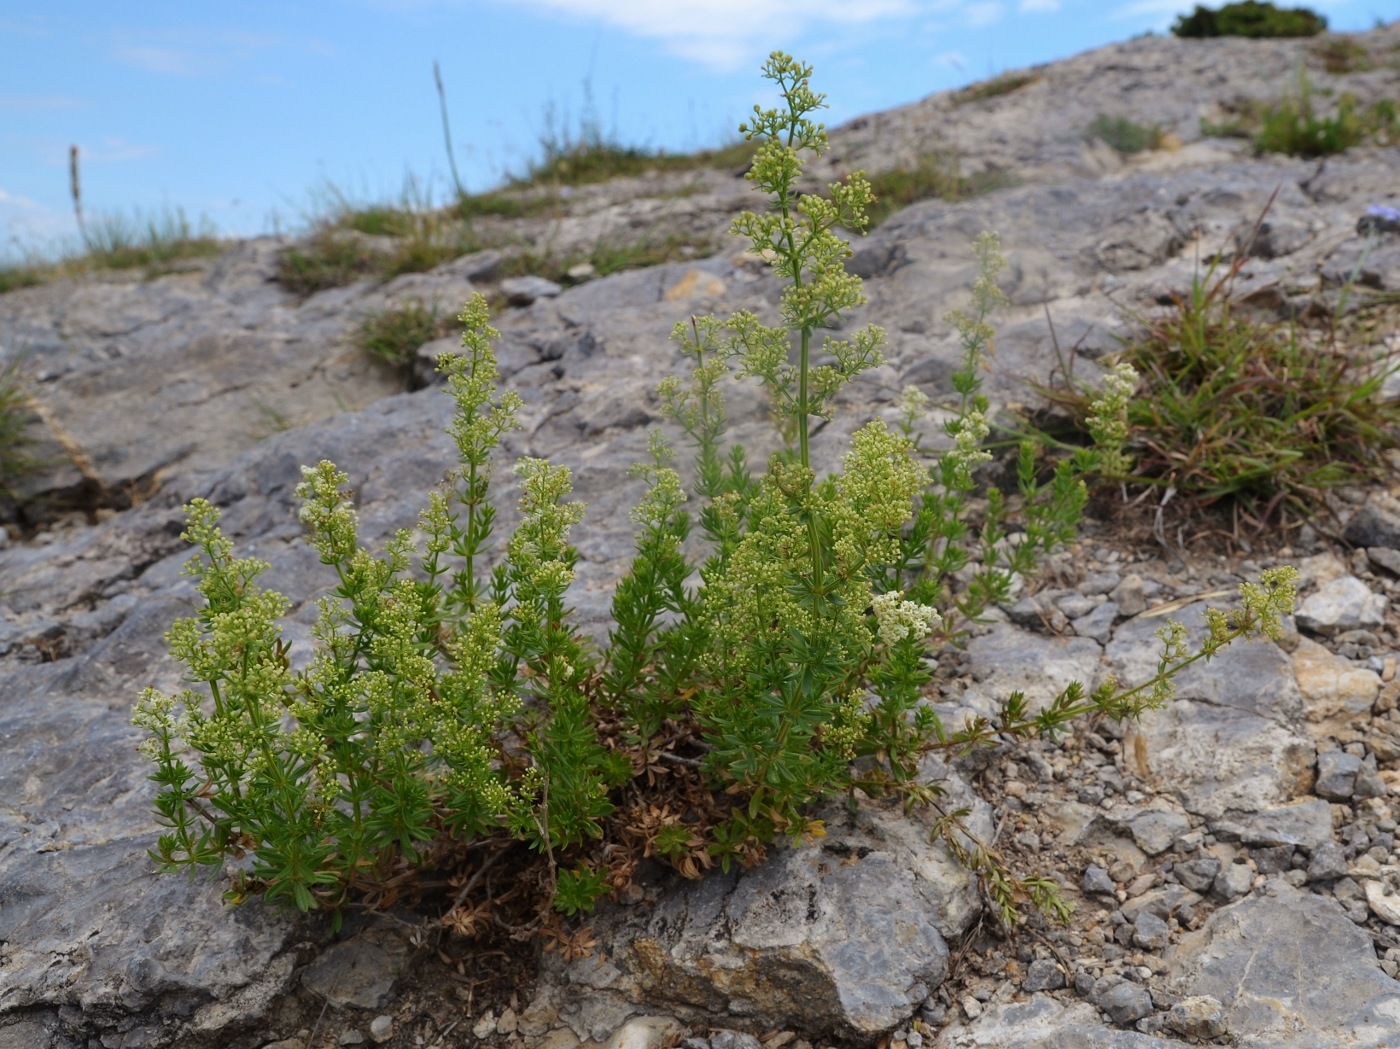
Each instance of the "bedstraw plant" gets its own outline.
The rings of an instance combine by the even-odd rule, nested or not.
[[[588,935],[564,932],[561,921],[627,884],[644,858],[689,875],[760,863],[776,838],[798,843],[824,834],[809,805],[822,796],[897,793],[911,805],[938,804],[938,785],[920,780],[924,756],[1058,730],[1087,713],[1129,717],[1167,700],[1174,672],[1243,634],[1274,633],[1293,596],[1286,571],[1245,589],[1240,612],[1212,614],[1204,647],[1189,651],[1178,628],[1166,628],[1159,674],[1134,688],[1072,686],[1039,712],[1013,694],[997,719],[944,727],[928,703],[930,639],[951,640],[1034,568],[1038,554],[1073,535],[1092,450],[1041,479],[1032,447],[1022,450],[1014,539],[1009,499],[989,487],[980,523],[970,523],[990,410],[978,382],[1002,262],[995,237],[982,236],[972,306],[951,316],[964,344],[946,450],[929,469],[916,444],[922,394],[911,390],[895,428],[875,419],[856,431],[837,469],[823,476],[811,454],[816,421],[832,415],[840,389],[882,360],[883,331],[871,325],[839,340],[828,333],[864,296],[838,228],[862,231],[872,191],[859,173],[819,196],[796,193],[804,157],[827,148],[808,67],[776,52],[763,70],[783,94],[779,109],[758,109],[741,130],[758,147],[749,177],[772,205],[733,224],[787,282],[775,319],[742,311],[724,320],[698,316],[675,330],[691,371],[661,386],[663,408],[694,452],[689,493],[661,434],[635,472],[647,489],[634,511],[637,554],[613,593],[611,633],[599,652],[575,627],[568,597],[577,557],[569,538],[583,516],[567,468],[529,457],[518,462],[521,522],[501,548],[495,544],[492,475],[501,437],[517,423],[521,398],[499,390],[487,304],[478,296],[463,310],[463,352],[443,357],[459,462],[420,515],[421,548],[403,531],[376,557],[362,545],[345,473],[327,461],[304,469],[301,517],[336,586],[320,603],[313,653],[297,671],[277,623],[291,602],[257,582],[267,565],[235,554],[211,503],[197,499],[187,508],[201,610],[169,631],[170,650],[188,667],[191,687],[175,696],[147,689],[137,706],[165,830],[151,854],[165,870],[214,866],[239,856],[231,899],[260,895],[308,910],[393,902],[425,871],[448,871],[455,896],[441,915],[447,928],[476,937],[495,927],[542,933],[569,955],[587,949]],[[1062,912],[1053,880],[1013,874],[948,811],[933,822],[978,875],[999,915],[1011,922],[1025,902]],[[767,390],[787,445],[758,471],[726,437],[723,386],[732,374],[758,378]]]

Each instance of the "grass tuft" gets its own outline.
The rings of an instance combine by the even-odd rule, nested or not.
[[[0,498],[14,498],[14,483],[35,470],[40,464],[27,452],[33,442],[26,429],[32,415],[28,398],[23,389],[21,380],[22,356],[14,356],[0,368]]]
[[[589,252],[557,255],[550,249],[515,251],[503,258],[499,269],[500,277],[538,276],[561,283],[571,283],[567,270],[578,264],[587,263],[593,266],[593,276],[601,277],[620,272],[711,255],[717,247],[705,238],[673,234],[659,238],[651,234],[629,242],[615,238],[599,240]]]
[[[868,176],[875,199],[868,211],[871,229],[879,225],[896,212],[914,203],[929,199],[941,199],[951,201],[967,199],[1013,185],[1016,180],[1008,173],[993,168],[968,176],[962,175],[956,152],[922,154],[913,167],[895,169]]]
[[[999,76],[975,83],[955,92],[952,96],[953,103],[958,106],[999,97],[1013,93],[1041,79],[1039,75],[1027,73],[1006,73]]]
[[[13,264],[0,267],[0,294],[26,287],[36,286],[51,278],[48,272],[52,267],[41,264]]]
[[[1307,520],[1326,510],[1326,494],[1337,487],[1378,481],[1386,472],[1384,452],[1400,445],[1400,403],[1380,397],[1386,378],[1400,369],[1396,352],[1366,353],[1337,343],[1335,333],[1300,331],[1296,326],[1262,324],[1235,311],[1229,298],[1233,269],[1214,282],[1198,278],[1167,315],[1147,321],[1114,359],[1131,365],[1141,378],[1127,411],[1127,450],[1136,457],[1136,467],[1125,477],[1104,479],[1113,488],[1120,482],[1170,492],[1192,509],[1220,506],[1240,509],[1262,525],[1283,508]],[[1094,392],[1085,385],[1072,382],[1042,393],[1069,411],[1080,439],[1089,432],[1087,416]]]
[[[1249,138],[1258,153],[1271,152],[1306,158],[1316,158],[1337,154],[1368,141],[1381,145],[1391,145],[1400,140],[1400,122],[1395,101],[1385,97],[1362,109],[1355,96],[1345,92],[1338,98],[1335,113],[1321,115],[1314,106],[1315,90],[1305,71],[1300,67],[1296,86],[1282,98],[1270,104],[1250,103],[1237,104],[1231,120],[1215,124],[1203,118],[1200,125],[1203,136]]]
[[[447,261],[483,248],[470,226],[451,210],[436,209],[411,182],[399,204],[351,205],[344,197],[332,190],[333,211],[316,221],[311,238],[284,251],[278,262],[276,279],[288,290],[302,297],[367,278],[386,280],[402,274],[427,271]],[[380,238],[384,243],[376,244],[371,238]]]
[[[121,270],[144,268],[148,279],[167,272],[179,262],[219,255],[224,246],[207,220],[193,226],[183,211],[166,209],[154,214],[103,214],[95,216],[86,226],[80,246],[62,250],[47,258],[36,253],[26,261],[0,267],[0,293],[43,284],[59,278],[97,270]]]
[[[1351,38],[1343,36],[1333,36],[1321,42],[1313,49],[1313,53],[1323,65],[1327,72],[1336,75],[1370,71],[1376,67],[1368,49]]]
[[[130,218],[117,214],[102,215],[86,229],[86,262],[94,268],[123,269],[142,267],[157,268],[188,259],[210,257],[219,254],[223,247],[206,221],[198,228],[192,227],[183,211],[177,209],[146,217],[136,214]]]
[[[418,349],[425,344],[450,333],[456,329],[452,319],[441,315],[435,306],[426,305],[420,300],[414,300],[404,305],[379,311],[366,317],[357,333],[356,344],[362,351],[374,357],[399,374],[406,383],[411,383],[414,363]]]
[[[360,239],[328,227],[317,232],[304,244],[289,248],[278,258],[276,278],[289,292],[306,297],[323,290],[346,285],[377,273],[379,269],[379,255]]]
[[[1305,73],[1300,70],[1296,91],[1266,109],[1262,118],[1262,125],[1254,140],[1258,152],[1274,152],[1307,158],[1321,157],[1340,153],[1369,139],[1383,143],[1394,142],[1397,132],[1396,106],[1393,100],[1383,99],[1362,110],[1354,96],[1345,93],[1339,98],[1336,114],[1328,116],[1317,115],[1313,106],[1313,88]]]
[[[1161,148],[1164,140],[1164,133],[1160,125],[1146,126],[1138,124],[1126,117],[1099,114],[1087,129],[1088,136],[1103,141],[1121,154],[1128,155]]]
[[[725,169],[745,167],[752,159],[754,150],[751,144],[743,141],[716,149],[680,154],[623,145],[612,141],[588,139],[576,142],[546,143],[543,158],[532,165],[524,176],[513,180],[513,185],[520,187],[546,185],[576,186],[601,182],[620,177],[635,177],[651,172],[683,172],[706,168]]]

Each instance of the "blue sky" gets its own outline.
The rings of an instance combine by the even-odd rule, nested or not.
[[[681,151],[721,143],[756,101],[772,100],[756,72],[767,52],[781,47],[816,65],[815,87],[831,96],[830,125],[1010,69],[1070,55],[1148,30],[1164,31],[1192,0],[283,0],[212,4],[150,0],[30,3],[0,0],[0,252],[56,248],[75,233],[67,180],[69,145],[80,146],[84,205],[88,213],[179,210],[230,235],[300,228],[330,184],[357,201],[396,198],[409,173],[444,196],[448,173],[432,67],[437,59],[445,82],[459,169],[470,191],[488,188],[535,156],[550,119],[576,122],[586,106],[586,84],[602,128],[627,143]],[[1337,31],[1358,30],[1400,17],[1400,0],[1332,0],[1314,3]]]

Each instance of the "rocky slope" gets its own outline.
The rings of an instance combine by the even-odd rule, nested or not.
[[[27,487],[0,562],[0,1047],[146,1046],[501,1045],[747,1049],[890,1039],[895,1046],[1160,1047],[1228,1037],[1245,1046],[1382,1046],[1400,1038],[1400,853],[1396,852],[1400,742],[1396,664],[1400,509],[1385,492],[1356,492],[1347,545],[1310,535],[1280,555],[1302,566],[1305,602],[1285,643],[1241,646],[1183,680],[1178,702],[1129,729],[1082,727],[1060,746],[1035,745],[988,768],[945,771],[982,829],[1028,862],[1060,870],[1080,907],[1069,929],[1038,928],[1006,943],[987,937],[976,887],[927,833],[926,819],[875,806],[832,813],[822,846],[779,852],[760,869],[682,886],[659,878],[598,915],[593,955],[565,963],[552,955],[512,1004],[475,1000],[468,953],[457,977],[404,918],[354,923],[347,938],[256,905],[224,909],[221,883],[155,876],[144,855],[156,830],[129,707],[142,686],[179,686],[160,635],[192,606],[178,507],[196,495],[215,502],[239,547],[271,562],[277,587],[298,599],[286,634],[304,642],[325,579],[297,524],[292,494],[300,464],[330,457],[350,472],[370,542],[408,526],[448,460],[448,400],[433,388],[411,393],[351,347],[352,332],[370,311],[416,298],[454,305],[475,289],[496,291],[499,254],[483,253],[383,284],[364,282],[297,300],[271,280],[282,241],[233,244],[217,261],[153,279],[95,275],[0,296],[0,353],[26,352],[48,468]],[[889,362],[856,385],[813,448],[828,463],[852,431],[914,382],[939,399],[958,356],[944,313],[967,298],[975,233],[999,230],[1011,262],[989,393],[1022,402],[1057,363],[1050,329],[1087,375],[1134,310],[1187,286],[1204,257],[1235,252],[1277,193],[1237,287],[1262,317],[1317,313],[1351,277],[1363,294],[1400,293],[1400,236],[1359,237],[1356,220],[1373,204],[1400,205],[1400,149],[1365,145],[1323,162],[1254,155],[1238,140],[1200,138],[1199,119],[1222,120],[1248,99],[1278,98],[1303,60],[1320,87],[1354,91],[1363,101],[1400,97],[1400,25],[1358,37],[1376,59],[1371,71],[1329,75],[1311,41],[1131,41],[1028,72],[1035,78],[1007,94],[940,96],[840,127],[818,175],[896,165],[955,148],[963,172],[1005,171],[1020,184],[971,200],[914,204],[855,246],[871,302],[859,314],[890,330]],[[546,455],[573,468],[586,518],[575,603],[595,631],[630,550],[636,484],[624,476],[658,418],[655,384],[681,364],[667,333],[688,313],[775,308],[776,281],[732,240],[714,255],[523,295],[500,315],[502,372],[526,399],[525,428],[506,441],[508,455]],[[1261,567],[1089,526],[1085,539],[960,654],[946,654],[939,710],[956,720],[1017,689],[1045,697],[1070,680],[1137,674],[1152,663],[1162,608],[1198,624],[1201,597]],[[512,222],[512,237],[560,254],[625,237],[715,237],[753,198],[730,172],[691,172],[581,187],[546,215]],[[1163,126],[1172,147],[1127,160],[1082,133],[1099,112]],[[732,399],[739,438],[756,450],[769,440],[758,396],[740,388]],[[507,529],[514,495],[504,476],[497,494]],[[1371,348],[1398,344],[1393,313]]]

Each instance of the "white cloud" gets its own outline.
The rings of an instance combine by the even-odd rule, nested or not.
[[[122,62],[150,72],[177,75],[192,75],[200,66],[199,56],[192,52],[179,50],[174,48],[148,45],[138,45],[120,44],[115,49],[115,57]]]
[[[965,73],[969,60],[966,55],[956,51],[949,51],[935,55],[931,61],[935,64],[947,66],[960,73]]]
[[[964,11],[964,19],[969,28],[983,28],[994,24],[1001,20],[1004,14],[1003,4],[994,0],[987,2],[978,2],[967,5]]]
[[[17,208],[23,210],[42,210],[42,205],[30,199],[8,192],[0,187],[0,206]]]
[[[660,41],[673,54],[724,70],[745,66],[777,40],[791,37],[818,24],[852,26],[918,14],[921,10],[946,9],[956,5],[948,0],[798,0],[694,0],[682,4],[662,0],[524,0],[533,7],[575,18],[600,21],[632,35]]]
[[[1190,10],[1191,5],[1181,0],[1137,0],[1114,10],[1109,18],[1116,20],[1123,20],[1148,16],[1173,16]]]
[[[113,42],[112,53],[118,61],[149,72],[177,76],[193,76],[220,70],[232,64],[249,61],[258,52],[277,45],[279,41],[275,37],[241,32],[195,30],[171,30],[142,34],[118,31]]]
[[[32,21],[28,23],[18,22],[11,19],[0,19],[0,33],[4,33],[36,39],[47,39],[53,35],[51,31],[37,24]]]
[[[104,163],[120,162],[141,159],[158,154],[161,149],[156,146],[131,143],[114,136],[106,136],[95,146],[80,144],[80,161],[88,161]]]
[[[77,230],[71,213],[55,211],[35,201],[0,188],[0,259],[0,263],[22,263],[43,259],[59,252],[64,242]]]
[[[1060,9],[1060,0],[1020,0],[1018,7],[1019,13],[1053,13]]]
[[[64,96],[44,96],[0,95],[0,110],[25,111],[67,109],[76,108],[84,104],[80,99]]]

